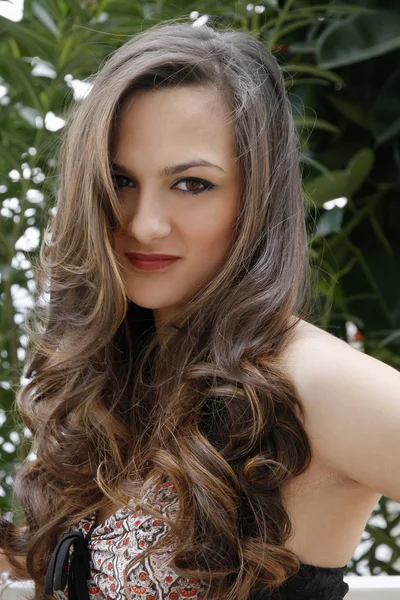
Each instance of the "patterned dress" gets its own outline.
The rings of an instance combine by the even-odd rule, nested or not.
[[[87,547],[89,553],[90,577],[87,581],[90,600],[119,600],[127,598],[123,582],[123,573],[126,566],[131,560],[158,540],[169,530],[169,526],[163,521],[145,513],[139,508],[133,513],[125,508],[121,508],[101,524],[93,529]],[[182,600],[187,599],[202,600],[203,587],[197,579],[185,579],[179,576],[169,567],[164,564],[171,551],[167,550],[148,557],[143,566],[135,566],[126,574],[131,597],[136,600]],[[145,501],[172,520],[178,511],[178,498],[173,482],[167,479],[161,486],[156,495],[153,489],[149,490],[144,497]],[[82,520],[76,525],[71,530],[81,532],[84,536],[93,528],[95,521],[95,513]],[[68,585],[63,591],[57,590],[52,593],[57,600],[68,600]],[[129,506],[134,508],[134,504],[130,501]],[[71,546],[70,556],[73,550]]]
[[[162,520],[145,513],[131,501],[128,506],[118,510],[103,523],[95,527],[95,513],[77,523],[59,542],[53,553],[46,576],[45,593],[51,594],[58,600],[127,600],[123,579],[123,573],[127,564],[167,533],[169,525]],[[171,551],[171,545],[167,550],[157,552],[146,559],[143,565],[131,567],[127,574],[129,597],[133,600],[203,600],[205,592],[205,581],[192,578],[187,579],[177,575],[166,563]],[[324,567],[301,563],[302,569],[271,594],[254,590],[250,594],[248,600],[343,600],[350,586],[343,580],[347,567]],[[178,496],[173,482],[167,477],[157,491],[153,487],[145,495],[143,500],[164,515],[173,520],[178,511]]]

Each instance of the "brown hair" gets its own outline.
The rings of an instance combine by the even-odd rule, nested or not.
[[[27,569],[15,565],[16,576],[35,580],[37,599],[42,595],[47,564],[58,539],[77,521],[105,505],[105,495],[120,507],[133,498],[150,514],[161,515],[141,500],[145,491],[171,477],[180,500],[176,519],[161,518],[170,526],[169,533],[127,566],[176,541],[169,564],[179,575],[202,578],[214,600],[245,600],[255,585],[273,590],[301,567],[298,557],[283,546],[293,530],[281,497],[281,485],[307,470],[312,454],[304,426],[304,413],[294,385],[286,373],[281,355],[292,336],[295,324],[310,310],[310,275],[297,136],[281,70],[275,57],[250,34],[229,29],[217,30],[209,26],[194,27],[189,23],[163,22],[129,38],[89,80],[93,88],[70,113],[60,148],[57,207],[45,231],[36,272],[37,288],[35,306],[27,320],[30,344],[25,376],[30,381],[16,393],[16,403],[24,424],[32,431],[34,458],[15,470],[14,492],[24,512],[24,522],[12,524],[2,518],[0,525],[0,543],[11,559],[14,554],[26,555]],[[113,249],[113,232],[121,223],[120,209],[110,174],[110,150],[122,100],[138,90],[180,86],[214,86],[230,106],[229,117],[243,181],[239,214],[225,262],[213,279],[196,292],[177,316],[161,324],[156,336],[152,310],[140,307],[126,298],[118,256]]]

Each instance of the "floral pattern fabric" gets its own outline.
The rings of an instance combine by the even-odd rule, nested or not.
[[[118,510],[101,524],[93,529],[88,545],[91,576],[88,582],[90,600],[127,600],[123,582],[123,573],[127,564],[163,536],[169,528],[168,524],[144,512],[138,508],[135,512],[124,507]],[[196,579],[186,579],[179,576],[165,563],[171,550],[158,552],[148,557],[142,565],[136,565],[127,572],[127,579],[130,596],[133,600],[183,600],[187,599],[202,600],[204,591],[202,582]],[[178,510],[178,498],[173,482],[167,478],[155,495],[155,490],[149,490],[144,497],[153,507],[173,520]],[[86,535],[95,522],[95,513],[75,525],[72,530],[81,532]],[[57,600],[68,600],[68,592],[67,587],[63,592],[57,591],[53,594]],[[134,504],[129,503],[130,508],[134,508]]]

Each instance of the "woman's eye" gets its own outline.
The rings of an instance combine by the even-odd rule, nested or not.
[[[175,185],[182,183],[186,185],[189,183],[189,188],[193,183],[197,189],[193,190],[189,189],[185,190],[178,189],[184,193],[198,194],[213,189],[215,185],[205,180],[197,178],[186,178],[179,181]],[[199,189],[197,186],[200,184],[203,187]]]
[[[119,189],[123,187],[126,185],[118,184],[118,180],[123,180],[129,182],[130,182],[130,179],[122,175],[114,174],[111,175],[111,176],[113,183],[115,189]]]
[[[176,183],[174,187],[180,184],[184,183],[187,189],[175,188],[179,191],[183,193],[195,195],[207,191],[212,190],[215,186],[215,185],[206,180],[198,178],[185,178],[180,180]],[[129,186],[133,183],[129,178],[123,175],[115,174],[111,175],[114,187],[117,190]]]

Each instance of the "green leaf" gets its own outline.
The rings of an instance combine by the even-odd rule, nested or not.
[[[315,11],[320,12],[325,10],[329,13],[330,12],[360,13],[367,14],[371,13],[375,13],[376,11],[370,8],[364,7],[360,7],[349,4],[320,4],[322,5],[309,6],[293,10],[291,14],[301,14],[305,13],[309,14],[311,11]]]
[[[6,149],[3,144],[0,144],[0,156],[2,156],[6,161],[6,165],[8,162],[8,165],[13,167],[14,168],[19,171],[21,168],[21,162],[14,153]]]
[[[307,154],[303,153],[301,153],[300,158],[300,162],[307,164],[313,167],[313,168],[326,176],[329,175],[329,170],[321,163],[315,159],[310,158]]]
[[[4,38],[9,37],[17,42],[20,48],[22,48],[22,54],[33,56],[36,55],[50,62],[53,60],[56,53],[56,49],[55,44],[41,33],[35,28],[31,26],[29,27],[22,23],[14,23],[5,19],[3,20],[8,22],[6,28],[0,19],[0,38]]]
[[[366,528],[371,534],[374,540],[380,544],[389,545],[390,548],[393,542],[393,541],[391,537],[388,532],[387,532],[383,529],[379,527],[368,525]]]
[[[356,7],[363,7],[364,10],[368,9],[376,11],[381,10],[397,10],[398,6],[398,0],[351,0],[352,4]],[[340,1],[336,0],[331,0],[332,5],[335,6],[340,4]]]
[[[357,262],[357,260],[355,257],[351,257],[347,264],[341,269],[335,273],[335,278],[338,280],[351,271]]]
[[[280,29],[274,37],[275,43],[279,43],[278,40],[280,40],[290,33],[297,30],[302,28],[315,22],[315,17],[312,18],[302,19],[295,22],[296,23],[291,23]]]
[[[336,96],[331,94],[326,96],[329,102],[337,109],[339,113],[346,117],[349,120],[367,129],[371,128],[370,127],[370,117],[359,105],[352,102]]]
[[[328,201],[340,197],[349,197],[349,191],[348,172],[343,170],[338,170],[336,171],[332,171],[327,175],[321,175],[309,182],[305,181],[304,184],[304,189],[317,207],[322,207],[323,204]]]
[[[315,54],[316,50],[316,41],[314,40],[310,40],[308,41],[295,41],[292,43],[290,43],[290,50],[292,53],[311,54]]]
[[[400,47],[400,16],[399,12],[380,11],[375,14],[352,15],[348,18],[329,24],[319,38],[317,44],[317,59],[320,67],[331,69],[366,60],[389,52]]]
[[[391,246],[389,241],[385,235],[377,219],[373,213],[369,217],[371,224],[373,227],[376,235],[378,239],[382,245],[385,249],[389,256],[393,256],[393,250]]]
[[[390,334],[379,342],[377,348],[383,347],[393,342],[394,341],[400,340],[400,330],[395,330]]]
[[[26,70],[26,65],[22,63],[10,56],[0,54],[0,72],[3,70],[7,71],[9,75],[8,81],[12,87],[15,82],[21,87],[29,98],[34,107],[41,113],[42,111],[40,100],[31,82],[31,78],[23,71]]]
[[[299,21],[306,18],[310,19],[312,23],[316,23],[318,15],[314,13],[321,13],[321,17],[326,20],[338,17],[338,13],[353,14],[375,14],[376,10],[371,8],[352,6],[354,5],[344,5],[322,4],[320,5],[301,7],[292,10],[284,15],[283,22]],[[280,20],[280,15],[272,19],[268,19],[268,22],[265,26],[269,28],[273,26]]]
[[[306,85],[308,86],[313,85],[320,85],[325,87],[329,87],[330,83],[327,81],[323,79],[311,78],[298,78],[293,80],[287,79],[285,80],[285,84],[287,88],[291,88],[295,86]]]
[[[61,51],[58,61],[57,66],[57,71],[64,67],[67,62],[71,57],[75,48],[76,40],[74,36],[70,36],[65,38],[60,41]]]
[[[51,17],[42,5],[35,1],[32,4],[32,9],[34,14],[39,21],[58,39],[60,38],[60,32],[56,25]]]
[[[301,130],[302,130],[304,126],[309,127],[313,129],[319,129],[331,132],[336,134],[340,133],[340,129],[334,125],[324,120],[310,117],[303,116],[303,117],[298,116],[294,116],[293,120],[296,126]]]
[[[379,94],[372,112],[372,127],[377,143],[380,144],[397,135],[400,131],[400,98],[399,94],[400,84],[400,68],[398,68],[388,79]]]
[[[368,176],[375,161],[375,156],[373,151],[369,148],[363,148],[354,156],[348,165],[347,171],[348,173],[349,192],[352,195],[360,188]]]
[[[331,81],[335,83],[341,87],[345,86],[345,82],[341,77],[329,70],[316,67],[312,65],[300,64],[290,64],[280,68],[285,73],[305,73]]]
[[[345,238],[344,241],[347,246],[350,250],[358,259],[361,268],[367,281],[374,292],[378,303],[390,326],[393,327],[394,320],[391,314],[385,299],[383,286],[377,283],[377,279],[380,275],[381,272],[374,270],[370,260],[366,260],[361,248],[352,243],[349,238]]]

